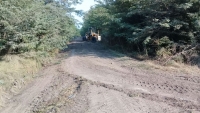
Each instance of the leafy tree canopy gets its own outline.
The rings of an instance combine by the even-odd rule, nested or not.
[[[66,45],[66,42],[70,40],[73,36],[78,35],[78,31],[75,26],[75,22],[71,14],[75,10],[71,8],[71,5],[81,3],[81,0],[75,0],[77,1],[69,0],[55,0],[57,1],[51,0],[1,0],[0,3],[0,51],[1,55],[9,54],[14,53],[21,53],[33,51],[41,51],[48,52],[58,48],[60,49]]]
[[[158,56],[159,51],[165,48],[167,55],[172,55],[185,49],[189,46],[192,47],[196,46],[200,41],[200,0],[95,0],[99,3],[95,7],[91,8],[85,16],[83,25],[82,30],[82,36],[89,26],[94,26],[102,29],[102,37],[106,43],[112,46],[122,47],[129,51],[136,51],[144,53],[147,55]]]

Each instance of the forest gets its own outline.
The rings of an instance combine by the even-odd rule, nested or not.
[[[73,5],[81,3],[81,0],[72,1],[74,0],[55,0],[57,1],[51,0],[1,0],[0,3],[0,56],[15,54],[22,54],[27,53],[34,52],[35,55],[42,55],[46,54],[47,55],[51,53],[53,54],[57,49],[61,49],[66,46],[66,43],[76,35],[79,34],[78,29],[76,28],[74,19],[71,13],[74,12],[79,12],[70,7]]]
[[[199,56],[200,44],[200,1],[198,0],[95,0],[98,4],[90,9],[84,16],[84,21],[83,26],[81,30],[81,36],[87,31],[89,27],[93,27],[101,30],[101,34],[103,39],[103,43],[104,43],[119,50],[135,54],[139,54],[148,57],[148,58],[163,59],[164,62],[172,59],[179,62],[196,64],[194,63],[200,62]]]
[[[179,62],[196,64],[194,63],[200,61],[199,57],[200,43],[200,0],[95,0],[97,4],[91,7],[89,11],[85,13],[81,30],[76,27],[77,23],[72,15],[72,12],[81,13],[81,11],[78,11],[71,7],[73,5],[80,4],[82,0],[26,0],[0,0],[0,57],[13,54],[27,54],[31,53],[37,56],[41,56],[43,55],[47,56],[55,53],[59,50],[65,47],[67,43],[75,36],[81,35],[84,36],[90,26],[100,30],[103,42],[105,44],[120,51],[134,54],[131,56],[141,55],[146,58],[165,59],[164,62],[172,59]]]

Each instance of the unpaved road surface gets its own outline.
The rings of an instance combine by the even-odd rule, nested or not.
[[[48,67],[39,73],[41,76],[36,79],[21,92],[10,100],[9,100],[7,104],[0,112],[1,113],[200,113],[200,73],[187,73],[183,71],[172,71],[161,68],[156,68],[142,61],[138,61],[114,52],[105,48],[105,47],[98,43],[82,42],[81,39],[75,39],[70,45],[63,54],[69,54],[67,58],[63,59],[61,63],[59,64]]]

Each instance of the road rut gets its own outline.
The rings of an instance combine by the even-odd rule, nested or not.
[[[144,61],[140,61],[127,57],[124,55],[109,50],[100,43],[83,42],[79,37],[69,44],[69,48],[64,50],[63,54],[68,54],[67,58],[63,59],[61,63],[53,66],[49,66],[40,73],[42,76],[36,79],[20,93],[7,102],[7,106],[0,111],[2,113],[124,113],[122,112],[131,113],[200,113],[200,77],[198,73],[190,73],[162,70],[164,69],[158,69],[148,65],[148,63]]]

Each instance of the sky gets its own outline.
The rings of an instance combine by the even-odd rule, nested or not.
[[[94,0],[83,0],[82,4],[77,4],[79,5],[73,6],[78,10],[83,10],[85,12],[89,11],[90,7],[95,5],[95,4]],[[83,18],[82,20],[83,17],[79,17],[74,14],[73,14],[75,18],[76,19],[80,21],[81,22],[83,22]]]

